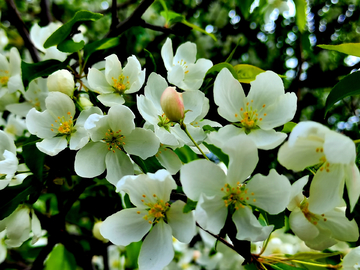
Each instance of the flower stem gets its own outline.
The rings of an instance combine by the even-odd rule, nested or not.
[[[200,152],[205,158],[205,159],[209,160],[209,159],[206,155],[201,149],[199,146],[194,140],[188,131],[185,124],[184,123],[180,123],[181,128],[182,128],[190,139]]]

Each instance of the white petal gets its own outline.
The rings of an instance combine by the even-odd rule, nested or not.
[[[183,213],[183,209],[186,203],[178,200],[172,204],[170,208],[166,213],[167,220],[172,229],[172,233],[175,238],[181,242],[185,243],[189,243],[192,239],[196,232],[195,219],[192,211],[188,213]]]
[[[37,148],[42,152],[47,154],[51,156],[55,156],[56,155],[67,147],[68,142],[67,141],[66,136],[62,136],[60,137],[56,137],[43,139],[43,141],[39,142],[36,143]]]
[[[161,112],[157,110],[152,102],[148,98],[143,95],[139,95],[138,97],[137,95],[137,106],[140,113],[145,120],[150,123],[156,126],[159,121],[158,115],[161,115]]]
[[[100,71],[94,68],[90,68],[89,70],[88,77],[87,75],[89,85],[91,89],[98,93],[103,94],[113,93],[115,91],[114,90],[110,84],[107,81],[104,74]]]
[[[264,150],[269,150],[274,148],[278,146],[285,140],[287,136],[286,134],[281,132],[277,132],[274,130],[268,130],[256,129],[251,131],[248,135],[255,143],[257,147],[258,148]]]
[[[154,73],[151,73],[147,81],[144,92],[146,97],[151,100],[157,110],[162,112],[160,101],[161,96],[164,91],[168,86],[168,85],[165,79],[161,76],[153,72]]]
[[[109,85],[114,86],[114,82],[113,79],[118,79],[120,75],[122,75],[123,69],[122,71],[122,66],[118,58],[115,54],[108,55],[110,56],[105,57],[105,78]]]
[[[300,207],[300,203],[302,202],[304,198],[303,191],[304,186],[307,184],[309,176],[304,176],[292,184],[291,188],[290,201],[287,207],[290,211],[293,211],[296,207]]]
[[[48,111],[41,112],[37,111],[34,107],[29,112],[26,117],[26,122],[27,128],[31,134],[37,135],[38,137],[43,138],[50,138],[56,135],[56,132],[51,130],[52,129],[51,124],[54,123],[54,118],[50,115]]]
[[[106,179],[111,183],[114,185],[124,176],[126,175],[130,175],[134,173],[134,171],[132,163],[130,159],[123,151],[117,150],[116,149],[115,153],[111,151],[108,151],[105,158],[105,162],[107,170],[107,172]]]
[[[172,46],[172,42],[170,38],[167,38],[165,43],[164,44],[161,49],[161,54],[166,70],[171,70],[171,69],[173,65],[173,55],[174,57]]]
[[[184,118],[185,123],[189,123],[195,120],[202,112],[202,106],[199,106],[199,104],[203,105],[205,97],[204,93],[203,93],[199,91],[192,91],[190,92],[186,92],[182,94],[184,105],[184,107],[185,111],[189,110],[185,115],[185,120]]]
[[[195,43],[187,42],[182,44],[181,44],[176,51],[173,62],[173,64],[181,64],[181,61],[185,62],[188,64],[190,64],[195,63],[196,57],[196,51],[197,51]]]
[[[109,152],[105,143],[101,142],[90,142],[78,151],[75,157],[75,171],[79,176],[87,178],[91,178],[97,176],[101,174],[105,171],[105,155]]]
[[[171,262],[174,256],[174,252],[171,231],[171,227],[162,220],[156,224],[150,232],[146,237],[142,245],[140,252],[138,261],[139,265],[139,269],[146,270],[162,269]]]
[[[180,173],[180,180],[182,184],[185,193],[191,200],[198,201],[202,192],[208,196],[212,196],[221,193],[221,188],[225,186],[226,180],[226,176],[224,172],[220,167],[213,163],[209,161],[203,159],[201,160],[196,160],[186,164],[181,168]]]
[[[289,223],[290,227],[295,234],[301,239],[305,241],[310,240],[311,240],[316,237],[319,233],[319,232],[318,228],[307,220],[302,211],[298,208],[297,208],[290,214],[289,219]]]
[[[127,107],[123,105],[118,105],[111,107],[108,112],[109,119],[108,119],[111,130],[115,132],[121,130],[120,134],[124,135],[128,135],[132,132],[135,127],[134,120],[135,116],[131,110]]]
[[[30,230],[30,218],[29,214],[30,210],[26,207],[21,207],[21,206],[16,210],[11,214],[11,215],[6,218],[6,232],[8,239],[4,242],[6,243],[8,247],[19,247],[23,242],[29,238]]]
[[[211,232],[217,235],[223,227],[228,213],[228,210],[224,202],[221,197],[216,196],[208,197],[202,193],[197,204],[195,211],[195,218],[202,227],[202,228]]]
[[[274,225],[268,226],[262,226],[253,214],[251,209],[247,207],[243,208],[240,208],[234,212],[232,218],[235,224],[237,229],[237,233],[236,238],[240,240],[245,240],[257,242],[258,241],[263,241],[267,239],[273,229]]]
[[[263,176],[259,174],[255,175],[249,182],[246,186],[248,189],[249,203],[262,209],[266,211],[271,214],[277,214],[281,212],[285,209],[289,202],[290,193],[291,187],[289,180],[283,175],[279,175],[273,168],[267,176]],[[250,201],[252,197],[257,201]],[[254,195],[251,194],[254,193]]]
[[[343,191],[345,182],[344,175],[345,173],[343,165],[336,165],[330,165],[328,173],[326,169],[322,170],[324,171],[318,170],[314,177],[310,186],[310,195],[308,200],[309,204],[309,210],[314,213],[321,214],[331,210],[340,204],[342,200]]]
[[[66,121],[67,120],[68,120],[70,116],[74,116],[75,112],[75,107],[74,103],[69,96],[60,92],[50,92],[47,97],[45,101],[47,110],[51,116],[55,119],[59,117],[64,117]]]
[[[352,212],[359,198],[360,192],[360,177],[359,170],[355,163],[353,164],[345,167],[345,181],[347,189],[349,199],[350,203],[350,211]]]
[[[104,105],[110,107],[123,104],[125,103],[123,96],[117,93],[108,93],[104,94],[101,94],[97,96],[98,100]]]
[[[130,83],[130,88],[126,90],[127,95],[128,94],[137,92],[141,88],[144,83],[145,79],[145,70],[141,70],[141,66],[140,63],[134,55],[131,56],[127,58],[127,63],[123,70],[123,73],[125,77],[129,77],[128,80]]]
[[[177,86],[184,80],[184,74],[185,76],[184,70],[181,66],[177,65],[170,70],[172,71],[168,71],[167,80],[168,78],[169,83],[173,84]]]
[[[214,99],[215,103],[219,106],[218,111],[220,115],[226,119],[231,122],[236,122],[239,120],[234,116],[240,112],[240,108],[244,106],[245,102],[245,95],[241,85],[232,75],[228,69],[225,68],[220,71],[215,80],[214,85]]]
[[[349,138],[345,136],[334,131],[332,131],[325,134],[324,153],[328,162],[333,163],[347,164],[351,164],[355,162],[356,152],[355,145],[353,141]]]
[[[76,130],[76,132],[72,133],[71,136],[69,144],[69,148],[72,150],[78,150],[87,144],[89,140],[89,134],[87,130],[84,129],[86,128],[81,127],[77,127]]]
[[[160,142],[156,135],[150,130],[145,129],[141,128],[136,128],[122,141],[125,143],[124,148],[128,154],[133,154],[138,156],[144,159],[155,155],[158,151],[160,144]]]
[[[166,170],[170,172],[170,174],[174,175],[175,174],[179,171],[182,165],[182,163],[178,156],[172,149],[164,147],[161,147],[156,155],[155,155],[160,164],[166,168]]]
[[[141,240],[145,234],[149,231],[152,225],[142,217],[147,214],[146,210],[134,208],[128,208],[120,211],[106,218],[103,222],[100,228],[100,232],[103,237],[110,240],[113,244],[126,246],[133,242],[137,242]],[[140,214],[137,214],[139,210]]]
[[[33,209],[31,209],[31,216],[32,214],[31,221],[31,229],[34,235],[32,240],[31,243],[32,244],[36,243],[39,238],[41,237],[42,233],[41,225],[40,222]]]

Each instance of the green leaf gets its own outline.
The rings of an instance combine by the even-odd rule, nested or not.
[[[249,19],[248,18],[250,14],[250,8],[252,4],[255,1],[251,0],[237,0],[236,3],[245,19]]]
[[[131,159],[141,168],[144,173],[154,173],[158,170],[163,168],[156,158],[155,156],[147,158],[148,159],[144,160],[143,159],[139,157],[134,155],[130,155]]]
[[[258,269],[255,263],[253,263],[255,262],[244,265],[244,268],[247,270],[258,270]]]
[[[229,163],[229,156],[222,152],[222,150],[214,145],[203,142],[204,145],[214,154],[215,154],[227,167]]]
[[[183,209],[183,213],[187,213],[195,209],[197,204],[197,202],[195,201],[190,200],[192,199],[187,198],[187,202]]]
[[[306,11],[307,7],[306,0],[295,0],[296,14],[296,23],[300,32],[303,33],[305,29],[306,23]]]
[[[38,140],[38,137],[34,135],[31,135],[28,139],[23,146],[23,155],[26,164],[33,174],[40,180],[42,180],[43,176],[43,172],[45,156],[46,156],[43,152],[39,151],[35,144]]]
[[[289,260],[298,260],[313,261],[322,259],[338,255],[343,253],[339,252],[328,253],[314,252],[301,252],[293,255],[287,256]]]
[[[230,69],[229,70],[236,80],[237,78],[238,80],[238,74],[232,65],[228,63],[224,62],[217,64],[213,66],[207,71],[206,76],[208,75],[212,75],[215,76],[224,68]]]
[[[203,33],[210,36],[214,41],[217,41],[216,37],[212,34],[207,32],[203,29],[196,25],[189,22],[185,19],[185,16],[175,12],[166,10],[161,12],[160,11],[160,15],[164,17],[166,20],[166,27],[170,27],[173,24],[177,23],[181,23],[193,29]]]
[[[49,255],[49,256],[45,263],[45,270],[76,270],[77,266],[76,265],[76,261],[74,255],[68,251],[66,249],[63,244],[57,244],[53,249]]]
[[[228,63],[231,61],[233,56],[236,51],[236,50],[238,47],[242,38],[240,37],[235,47],[232,51],[228,57],[225,62]]]
[[[195,152],[191,150],[191,148],[186,145],[183,146],[183,147],[175,149],[174,151],[178,156],[183,163],[187,163],[192,161],[198,159],[198,157]]]
[[[276,264],[272,264],[271,267],[276,270],[291,270],[306,269],[306,268],[297,267],[287,264],[282,263],[278,263]]]
[[[138,263],[137,265],[138,258],[142,244],[142,241],[138,241],[140,242],[134,242],[125,247],[126,253],[125,269],[138,269]]]
[[[58,44],[57,48],[61,51],[67,53],[72,53],[80,51],[80,50],[84,47],[85,43],[82,39],[80,42],[75,42],[71,39],[67,39]]]
[[[293,122],[289,122],[285,124],[281,132],[285,133],[289,133],[293,130],[292,129],[298,124]]]
[[[19,204],[25,201],[29,195],[37,191],[38,185],[36,178],[31,175],[31,176],[26,177],[22,184],[19,185],[6,187],[6,189],[0,190],[0,220],[1,220],[8,216],[17,208]]]
[[[358,71],[352,73],[348,75],[336,84],[331,91],[326,100],[325,109],[325,116],[331,107],[338,101],[348,96],[351,96],[360,94],[360,72]]]
[[[263,72],[265,72],[265,70],[258,68],[258,67],[246,64],[239,64],[234,66],[234,69],[237,73],[239,82],[245,83],[249,83],[252,81],[254,81],[257,75]]]
[[[99,13],[95,13],[88,11],[83,10],[76,12],[76,13],[73,18],[59,28],[46,40],[44,44],[44,48],[48,48],[52,46],[60,44],[63,41],[73,32],[73,28],[75,28],[75,30],[80,23],[80,22],[89,21],[94,21],[100,19],[103,15]]]
[[[145,57],[147,66],[151,66],[151,68],[152,72],[156,72],[157,68],[156,62],[151,52],[145,49],[144,48],[145,53]],[[147,67],[147,72],[149,72],[150,73],[148,68]]]
[[[91,54],[92,54],[97,51],[108,49],[118,46],[120,43],[120,38],[118,37],[115,37],[111,38],[107,38],[90,43],[85,45],[84,48],[84,57],[85,61],[87,61]]]
[[[69,61],[68,59],[63,62],[61,62],[57,60],[47,60],[36,63],[27,63],[23,61],[21,62],[21,66],[22,78],[25,88],[27,88],[28,84],[34,79],[38,78],[39,77],[43,77],[48,76],[56,71],[61,69],[65,69],[67,66]]]
[[[344,43],[346,44],[332,45],[324,45],[326,44],[316,45],[319,47],[323,49],[325,49],[340,52],[346,54],[355,56],[360,57],[360,43]]]

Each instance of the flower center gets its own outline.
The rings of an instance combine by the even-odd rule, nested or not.
[[[0,70],[0,73],[2,73],[0,76],[0,85],[5,86],[7,85],[9,78],[9,71],[5,70]]]
[[[188,67],[187,62],[182,59],[179,61],[177,61],[177,64],[181,66],[184,70],[184,73],[187,74],[189,72]]]
[[[119,94],[123,94],[125,91],[126,90],[130,88],[129,86],[130,84],[129,80],[129,76],[126,76],[126,77],[122,74],[117,78],[119,79],[114,79],[116,78],[112,77],[113,83],[113,87],[117,93],[118,92]]]
[[[63,135],[68,134],[72,134],[70,133],[74,132],[73,125],[73,118],[70,112],[69,113],[68,111],[66,116],[58,116],[56,120],[54,120],[55,122],[55,124],[51,124],[51,131],[56,132]]]
[[[124,144],[126,143],[122,140],[125,139],[125,136],[121,135],[121,130],[119,130],[115,132],[109,129],[108,130],[105,134],[104,138],[103,139],[106,143],[108,147],[108,150],[114,152],[114,154],[116,149],[121,151]]]
[[[157,223],[158,223],[160,219],[165,219],[166,217],[166,211],[170,208],[170,204],[160,199],[157,199],[156,203],[151,202],[145,203],[146,196],[145,194],[141,196],[145,199],[140,200],[149,208],[147,208],[148,214],[143,217],[146,221],[147,219],[150,224]],[[157,198],[157,197],[156,193],[152,197]],[[136,213],[140,214],[140,210]]]
[[[164,113],[160,116],[158,116],[159,118],[158,126],[160,127],[164,127],[169,133],[170,131],[170,127],[174,126],[174,123],[169,120],[170,119],[166,117],[165,113]]]
[[[240,184],[240,182],[238,182],[236,187],[232,187],[228,184],[225,184],[220,190],[226,194],[223,198],[226,207],[232,206],[236,211],[240,208],[245,208],[245,206],[251,204],[250,201],[256,202],[256,200],[253,196],[256,194],[253,192],[249,193],[247,188],[246,190],[246,184]]]
[[[239,114],[237,113],[236,112],[235,116],[240,122],[239,126],[245,129],[245,131],[248,135],[252,129],[256,129],[258,121],[261,122],[267,114],[266,113],[262,113],[263,108],[265,108],[267,104],[263,104],[261,109],[259,110],[252,107],[253,100],[250,101],[252,102],[247,102],[245,108],[241,107],[240,110]]]
[[[326,219],[325,214],[317,215],[309,211],[308,206],[309,205],[307,201],[307,199],[303,199],[305,200],[300,204],[300,208],[307,220],[311,223],[315,225],[317,225],[319,220],[321,220],[321,219],[325,222],[327,221],[327,217]]]
[[[320,163],[319,161],[320,166],[319,170],[322,171],[330,172],[330,164],[327,160],[325,156],[323,156],[319,159]],[[316,153],[323,153],[323,151],[324,151],[322,147],[316,148]]]

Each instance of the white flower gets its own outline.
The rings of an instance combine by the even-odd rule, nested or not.
[[[47,81],[47,86],[49,91],[51,92],[58,91],[63,93],[71,97],[73,96],[73,94],[75,87],[74,77],[73,76],[68,70],[63,69],[55,72],[48,76]]]
[[[31,209],[25,205],[20,205],[16,210],[7,217],[0,221],[0,232],[6,230],[6,238],[5,242],[8,247],[17,247],[21,246],[23,242],[30,238],[30,232],[32,232],[34,235],[31,243],[34,244],[41,236],[41,227],[40,222],[35,213],[33,209]]]
[[[309,210],[313,212],[326,212],[341,204],[344,185],[346,185],[350,202],[350,210],[352,211],[359,198],[360,192],[360,179],[359,170],[355,163],[356,153],[355,144],[350,138],[329,129],[327,127],[315,122],[308,121],[297,124],[291,133],[288,141],[279,150],[278,155],[278,159],[281,164],[288,169],[296,171],[300,171],[310,166],[318,165],[319,167],[313,179],[310,187]]]
[[[139,111],[148,124],[152,125],[155,133],[162,144],[174,147],[181,147],[184,143],[192,145],[192,143],[178,123],[171,122],[166,116],[161,106],[160,102],[162,94],[168,87],[168,85],[164,78],[155,73],[151,73],[145,87],[145,95],[141,95],[137,97],[137,103]],[[208,102],[203,93],[199,91],[190,91],[182,93],[182,97],[185,111],[188,111],[185,115],[184,122],[188,128],[189,132],[196,142],[201,142],[206,138],[206,134],[198,124],[197,128],[190,125],[196,120],[200,123],[199,116],[203,115],[203,109]]]
[[[122,104],[126,101],[122,95],[136,93],[142,86],[145,80],[145,70],[141,70],[140,62],[133,56],[127,58],[127,64],[123,69],[118,57],[114,54],[105,57],[106,64],[105,65],[105,74],[95,68],[90,68],[88,75],[88,83],[92,89],[100,94],[98,97],[99,101],[106,106],[112,107],[110,106]]]
[[[197,51],[195,43],[187,42],[179,46],[174,57],[172,46],[172,41],[168,37],[161,50],[161,55],[164,62],[165,67],[168,73],[167,77],[168,81],[183,90],[198,90],[201,86],[206,73],[213,65],[211,61],[206,59],[201,58],[196,61],[196,53]]]
[[[122,210],[112,215],[105,220],[100,228],[101,234],[112,242],[117,245],[129,245],[130,243],[139,241],[146,235],[145,239],[142,245],[138,261],[140,270],[153,269],[162,269],[172,261],[174,255],[172,235],[181,242],[189,243],[195,233],[195,223],[192,212],[186,213],[182,213],[185,203],[181,201],[176,201],[170,204],[170,196],[171,190],[176,189],[177,185],[169,173],[164,170],[160,170],[153,174],[144,174],[136,176],[125,176],[117,183],[117,190],[126,192],[129,196],[131,201],[136,207]]]
[[[18,166],[18,160],[16,156],[16,147],[13,140],[7,135],[4,131],[0,130],[0,190],[4,189],[11,181],[15,174],[17,170]]]
[[[104,172],[107,169],[106,179],[114,185],[125,175],[129,175],[134,173],[132,162],[126,153],[136,155],[144,159],[156,154],[159,148],[160,142],[152,131],[140,128],[136,128],[134,122],[134,115],[130,109],[123,105],[115,105],[110,108],[106,116],[95,114],[89,116],[84,125],[90,134],[91,141],[86,145],[76,154],[75,161],[75,172],[80,176],[89,178],[97,176]]]
[[[357,225],[355,220],[349,221],[346,217],[344,208],[336,207],[325,212],[316,212],[311,210],[311,196],[317,196],[315,195],[310,195],[309,199],[302,195],[302,191],[308,180],[307,175],[294,183],[291,188],[291,200],[287,208],[292,211],[289,217],[289,223],[292,230],[299,238],[303,240],[308,247],[319,250],[323,250],[337,243],[337,241],[357,241],[359,234]]]
[[[345,255],[342,262],[343,270],[356,270],[360,268],[360,247],[355,247],[357,248],[352,249],[349,253]]]
[[[241,134],[246,134],[253,139],[258,148],[267,150],[272,149],[281,144],[286,139],[286,134],[281,132],[276,132],[273,128],[283,125],[292,119],[296,111],[296,103],[297,99],[295,93],[285,93],[283,84],[281,79],[278,75],[271,71],[267,71],[258,75],[255,80],[251,82],[251,89],[246,97],[241,85],[232,75],[228,69],[225,68],[220,71],[215,80],[214,87],[214,101],[219,106],[218,113],[232,124],[220,129],[217,133],[212,134],[219,140],[225,141],[234,136]]]
[[[46,109],[45,100],[48,95],[48,90],[46,84],[47,80],[40,77],[30,82],[28,89],[23,95],[26,101],[19,103],[8,104],[5,109],[19,116],[26,117],[27,113],[33,108],[37,109],[38,111],[42,111]]]
[[[88,142],[89,138],[88,132],[84,129],[83,125],[86,119],[89,115],[98,112],[102,112],[97,108],[90,109],[81,112],[75,124],[74,116],[75,112],[75,105],[68,95],[59,92],[50,92],[45,101],[47,110],[40,112],[33,108],[32,108],[27,115],[26,120],[27,127],[30,133],[36,135],[44,140],[35,144],[39,150],[51,156],[57,155],[58,153],[66,148],[69,141],[69,148],[72,150],[77,150],[83,147]]]
[[[257,148],[251,139],[244,135],[229,140],[222,148],[223,152],[229,155],[230,161],[227,174],[217,165],[207,160],[196,160],[186,164],[180,169],[180,179],[185,193],[191,200],[198,201],[196,208],[196,219],[203,228],[215,234],[219,233],[225,223],[226,218],[228,214],[232,215],[232,219],[237,228],[237,233],[236,237],[241,240],[258,241],[265,240],[273,229],[273,225],[269,226],[262,226],[252,212],[251,205],[264,210],[271,214],[277,214],[284,210],[289,200],[290,183],[286,177],[278,174],[275,170],[271,170],[268,176],[256,175],[249,181],[245,184],[244,182],[253,171],[258,161]]]
[[[14,46],[10,51],[9,62],[4,55],[0,54],[0,98],[2,94],[7,88],[10,94],[15,92],[18,90],[24,93],[24,87],[22,82],[21,73],[21,60],[19,52]]]

